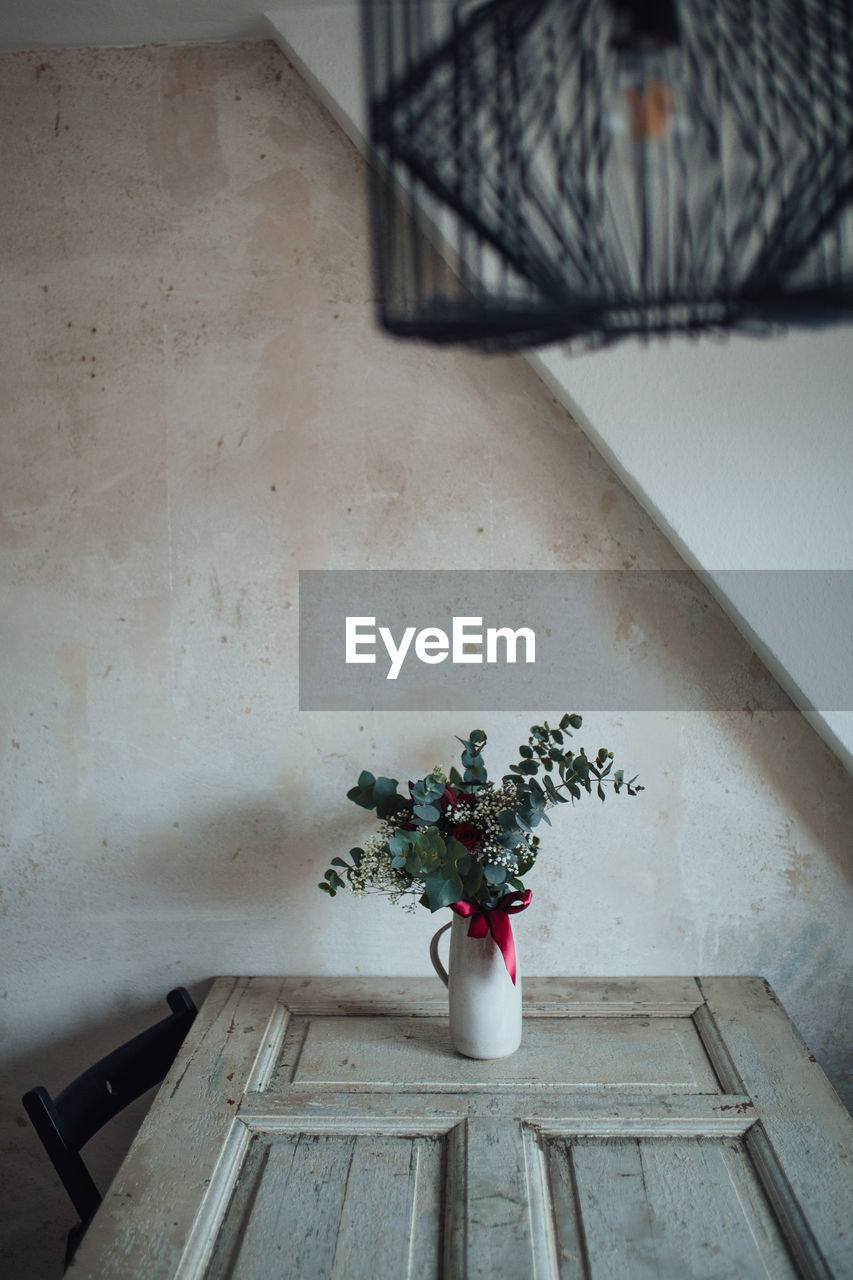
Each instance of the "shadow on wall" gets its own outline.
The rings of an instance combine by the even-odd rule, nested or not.
[[[225,920],[247,925],[263,911],[265,921],[281,912],[281,972],[294,971],[295,958],[286,948],[284,917],[289,913],[306,914],[314,904],[318,870],[335,835],[300,830],[289,842],[281,840],[288,806],[285,796],[281,807],[266,800],[254,805],[200,815],[196,820],[149,831],[139,852],[131,910],[105,913],[100,924],[107,938],[111,930],[125,966],[138,954],[137,985],[152,987],[163,967],[153,922],[163,931],[185,939],[191,966],[183,964],[180,979],[200,1007],[215,972],[252,972],[256,931],[229,931],[226,944],[219,925]],[[0,1083],[0,1185],[4,1208],[0,1242],[0,1271],[16,1280],[52,1280],[61,1276],[67,1230],[77,1221],[74,1209],[19,1101],[24,1091],[42,1083],[54,1094],[98,1058],[165,1015],[164,997],[175,978],[166,979],[147,1005],[129,1014],[84,1022],[67,1035],[50,1039],[34,1052],[7,1059]],[[101,1193],[105,1193],[157,1092],[153,1090],[118,1115],[84,1148],[83,1156]],[[123,998],[105,973],[96,983],[111,1007]],[[108,898],[112,890],[101,876],[101,890]],[[115,979],[127,990],[127,976]]]
[[[152,826],[140,842],[135,907],[144,918],[146,891],[152,894],[152,907],[161,921],[173,913],[177,925],[185,918],[214,925],[219,921],[249,925],[275,917],[309,913],[316,904],[316,884],[325,869],[327,851],[338,838],[333,822],[313,821],[305,815],[321,811],[327,790],[320,787],[316,796],[304,792],[290,797],[283,788],[279,805],[266,794],[237,806],[218,808],[207,806],[194,816],[182,818],[180,825]],[[216,973],[245,972],[250,955],[233,955],[233,948],[213,955]],[[281,964],[293,966],[294,956],[288,956],[282,936]]]

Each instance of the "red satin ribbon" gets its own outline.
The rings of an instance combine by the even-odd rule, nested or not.
[[[508,972],[515,986],[516,980],[516,956],[513,934],[509,916],[528,908],[532,898],[532,891],[528,889],[504,895],[492,909],[484,909],[473,903],[463,900],[451,905],[451,910],[461,917],[470,918],[468,937],[483,938],[490,934],[501,952]]]

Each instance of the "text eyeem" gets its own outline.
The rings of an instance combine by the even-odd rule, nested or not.
[[[518,660],[519,643],[523,641],[524,661],[529,664],[535,663],[536,636],[532,628],[488,627],[483,631],[483,617],[453,617],[450,633],[438,627],[428,626],[419,630],[413,626],[406,626],[398,642],[388,627],[376,627],[376,617],[346,616],[346,664],[376,663],[377,636],[383,643],[389,659],[388,680],[396,680],[411,649],[417,660],[426,664],[437,664],[449,659],[454,664],[499,663],[515,664]]]

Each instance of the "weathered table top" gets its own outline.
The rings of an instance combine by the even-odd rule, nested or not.
[[[578,1277],[677,1280],[853,1276],[853,1123],[767,984],[758,978],[524,979],[524,1043],[509,1059],[482,1063],[459,1057],[448,1043],[446,993],[435,979],[218,978],[75,1259],[74,1276],[147,1280],[233,1277],[238,1280],[476,1277],[512,1280]]]

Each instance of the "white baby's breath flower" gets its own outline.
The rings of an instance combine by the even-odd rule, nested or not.
[[[391,854],[387,844],[388,829],[393,830],[393,821],[380,823],[380,831],[369,837],[364,846],[363,855],[358,864],[348,875],[348,889],[357,896],[363,896],[369,892],[387,893],[394,904],[411,891],[411,879],[404,872],[393,867]]]

